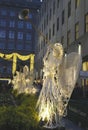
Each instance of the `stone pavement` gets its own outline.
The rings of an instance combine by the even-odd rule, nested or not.
[[[67,119],[64,119],[64,123],[65,123],[66,130],[87,130],[85,129],[80,127],[75,124],[71,121]]]

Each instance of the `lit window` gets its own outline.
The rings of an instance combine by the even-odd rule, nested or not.
[[[23,32],[18,32],[18,40],[22,40],[23,38]]]
[[[32,29],[32,24],[28,22],[26,24],[26,28],[28,29]]]
[[[18,21],[18,28],[23,28],[23,21]]]
[[[26,36],[26,40],[30,41],[31,39],[31,34],[27,33]]]
[[[88,61],[84,61],[86,62],[83,62],[82,67],[83,72],[84,71],[88,71]],[[85,82],[84,80],[83,78],[82,83],[83,87],[84,85],[88,85],[88,79],[85,79]]]
[[[75,26],[75,39],[76,41],[79,37],[79,23],[76,23]]]
[[[0,25],[1,27],[5,27],[6,25],[6,21],[2,19],[0,21]]]
[[[70,45],[71,43],[71,32],[69,30],[67,33],[67,44]]]
[[[77,8],[79,6],[80,2],[80,0],[75,0],[75,8]]]
[[[0,30],[0,38],[6,38],[6,31],[2,30]]]
[[[88,32],[88,14],[86,14],[85,19],[85,32]]]
[[[9,37],[10,39],[14,39],[14,31],[9,31]]]
[[[14,11],[10,11],[10,16],[13,16],[11,17],[15,16],[15,12]]]
[[[5,9],[1,9],[1,15],[4,15],[4,17],[7,13]]]
[[[88,71],[88,61],[84,62],[83,61],[82,69],[83,67],[83,71]]]
[[[9,27],[13,27],[11,28],[15,27],[15,21],[11,21],[10,20]]]

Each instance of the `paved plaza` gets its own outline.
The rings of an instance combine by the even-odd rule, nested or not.
[[[65,125],[66,126],[66,130],[87,130],[83,128],[81,128],[81,127],[76,125],[76,124],[71,121],[67,119],[64,119]]]

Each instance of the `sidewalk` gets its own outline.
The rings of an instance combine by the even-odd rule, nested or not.
[[[87,130],[85,129],[84,129],[78,126],[71,121],[67,119],[64,119],[66,130]]]

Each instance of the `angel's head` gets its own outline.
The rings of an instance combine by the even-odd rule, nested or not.
[[[63,56],[63,48],[61,44],[59,43],[55,43],[53,47],[53,56],[57,57],[58,58],[62,58]]]

